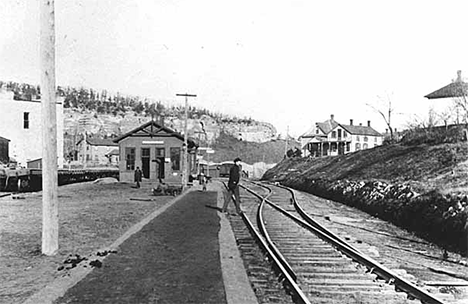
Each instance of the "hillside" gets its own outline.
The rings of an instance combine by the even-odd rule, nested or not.
[[[240,140],[226,133],[222,132],[214,142],[211,147],[216,152],[210,156],[210,161],[219,162],[230,160],[232,161],[234,158],[239,157],[246,163],[251,164],[258,162],[262,162],[270,164],[277,163],[284,159],[286,141],[282,139],[273,140],[266,142],[259,143]],[[300,147],[299,143],[291,139],[289,139],[287,144],[288,150],[296,147]]]
[[[401,144],[386,145],[345,155],[333,157],[289,159],[279,164],[265,174],[264,179],[272,179],[279,180],[299,177],[315,179],[340,180],[344,179],[353,180],[377,180],[392,183],[408,183],[417,191],[422,193],[437,190],[447,193],[458,192],[468,192],[468,145],[464,143],[453,143],[451,144],[406,146]]]
[[[280,182],[285,185],[358,208],[418,234],[446,248],[467,254],[468,216],[468,148],[467,141],[449,143],[405,145],[401,143],[382,146],[341,156],[318,158],[298,158],[286,159],[264,174],[263,179]]]
[[[117,137],[145,123],[151,119],[155,119],[161,123],[179,132],[184,132],[184,108],[179,105],[169,104],[144,98],[88,88],[79,88],[58,86],[56,93],[64,98],[64,155],[76,155],[76,144],[83,136],[84,132],[93,137]],[[220,160],[232,159],[236,151],[249,160],[255,161],[278,162],[284,154],[284,144],[277,142],[278,136],[276,129],[271,123],[257,121],[248,117],[241,118],[211,111],[207,109],[188,106],[187,135],[198,142],[202,146],[209,146],[214,145],[219,152],[213,157]],[[40,98],[40,87],[33,85],[22,83],[0,81],[0,89],[4,89],[14,92],[14,100],[35,100]],[[222,133],[222,139],[217,140]]]

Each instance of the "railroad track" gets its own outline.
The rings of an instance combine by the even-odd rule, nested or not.
[[[419,288],[363,254],[357,249],[342,240],[334,234],[310,219],[305,220],[306,215],[296,200],[293,192],[286,188],[249,182],[242,192],[242,207],[244,211],[241,217],[231,217],[231,222],[252,283],[261,303],[291,303],[382,303],[443,303],[440,299]],[[274,268],[268,272],[267,266],[261,263],[251,237],[247,235],[250,231]]]

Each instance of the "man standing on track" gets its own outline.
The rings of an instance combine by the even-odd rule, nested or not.
[[[240,198],[239,189],[240,176],[241,172],[240,163],[241,159],[240,158],[236,158],[235,160],[234,158],[234,166],[231,167],[229,176],[228,187],[228,196],[225,200],[223,205],[222,212],[227,212],[227,208],[229,203],[232,199],[233,194],[235,198],[234,203],[236,208],[237,214],[241,214],[242,212],[241,208],[240,207],[241,202]]]

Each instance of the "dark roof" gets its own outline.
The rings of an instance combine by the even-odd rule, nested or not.
[[[117,146],[119,145],[112,140],[114,139],[108,138],[98,138],[88,137],[86,140],[86,141],[89,145],[98,146]],[[76,145],[77,145],[82,142],[83,139],[82,139],[78,141]]]
[[[338,123],[333,119],[329,119],[325,121],[320,123],[316,123],[316,126],[322,130],[324,134],[326,134],[328,133],[338,125]]]
[[[113,139],[108,138],[102,139],[104,138],[87,138],[87,142],[91,145],[100,146],[117,146],[117,145],[113,140]]]
[[[0,141],[11,141],[9,139],[5,138],[0,136]]]
[[[468,83],[464,82],[462,79],[461,75],[461,71],[458,71],[457,79],[451,83],[431,93],[424,96],[425,97],[429,99],[450,98],[456,97],[467,96],[468,88]]]
[[[183,141],[185,136],[167,127],[161,125],[152,120],[128,132],[113,140],[115,144],[126,138],[134,134],[138,133],[138,136],[147,137],[175,137]],[[197,145],[194,140],[188,138],[187,140],[189,148],[193,147]]]
[[[350,125],[346,125],[340,124],[341,127],[351,134],[359,135],[376,136],[382,136],[382,135],[371,127],[369,126],[362,126]]]
[[[107,153],[106,155],[119,155],[119,149],[117,148],[115,149],[114,149]]]

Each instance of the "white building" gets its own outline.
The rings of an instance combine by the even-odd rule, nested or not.
[[[0,90],[0,136],[4,137],[9,139],[9,155],[17,161],[19,165],[26,167],[28,161],[42,158],[42,126],[41,111],[42,109],[40,100],[24,101],[26,100],[13,100],[14,93],[10,91],[6,91]],[[64,124],[63,115],[63,104],[60,97],[56,103],[57,115],[57,154],[59,167],[63,167],[63,156],[64,152],[63,145],[63,128]]]
[[[114,165],[118,166],[118,158],[119,154],[117,151],[117,155],[113,157],[112,156],[111,152],[116,149],[118,151],[118,144],[113,142],[113,139],[109,138],[104,139],[102,138],[97,138],[87,137],[86,140],[82,139],[76,144],[78,152],[78,161],[84,165],[93,167],[100,166],[107,166]]]
[[[382,145],[384,136],[371,127],[370,121],[367,122],[367,125],[354,125],[351,119],[349,125],[341,124],[334,120],[334,115],[331,115],[330,119],[320,123],[316,123],[312,128],[300,137],[301,142],[301,146],[303,150],[304,156],[314,156],[316,157],[334,155],[340,155],[371,148]]]

